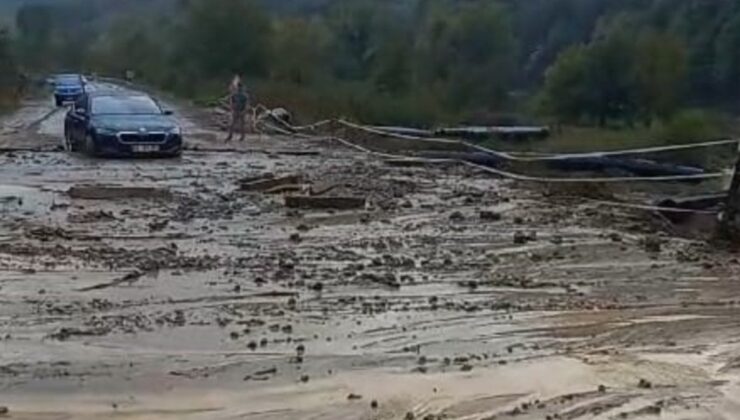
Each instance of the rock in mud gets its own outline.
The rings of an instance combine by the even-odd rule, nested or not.
[[[378,400],[372,400],[370,404],[371,408],[373,409],[377,409],[379,405],[377,401]]]
[[[481,210],[479,214],[479,218],[483,221],[498,221],[502,219],[502,218],[501,214],[490,210]]]
[[[451,213],[449,217],[450,220],[453,221],[462,221],[464,220],[464,216],[460,211],[456,211],[452,213]]]
[[[285,196],[285,205],[290,208],[313,209],[326,209],[347,210],[364,208],[366,204],[366,199],[357,197],[329,197],[307,196]]]
[[[514,234],[513,240],[514,244],[522,245],[527,243],[529,239],[528,235],[527,235],[523,232],[519,231]]]
[[[638,388],[647,389],[653,388],[652,387],[652,383],[643,378],[639,380],[638,384]]]
[[[660,253],[662,246],[662,241],[659,237],[655,236],[647,236],[642,239],[641,244],[646,251],[650,253]]]

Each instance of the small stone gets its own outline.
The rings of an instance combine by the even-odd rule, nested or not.
[[[247,347],[251,350],[255,350],[258,346],[257,342],[255,341],[250,341],[247,345]]]
[[[461,371],[466,372],[471,371],[473,368],[473,366],[469,364],[465,364],[461,366]]]
[[[605,385],[604,386],[603,384],[598,386],[598,392],[601,393],[605,393],[607,389]]]
[[[310,287],[311,290],[318,292],[322,291],[324,287],[322,282],[317,282],[313,284]]]
[[[301,241],[301,237],[300,234],[296,233],[294,233],[290,235],[289,239],[293,242],[299,242]]]
[[[529,236],[522,232],[516,232],[514,235],[513,240],[514,244],[519,244],[517,245],[526,244],[529,239]]]
[[[260,341],[260,346],[263,347],[267,346],[268,342],[267,338],[262,338]]]
[[[370,404],[371,408],[373,409],[377,409],[379,404],[378,404],[377,400],[372,400]]]
[[[9,413],[9,408],[6,406],[0,406],[0,415],[5,415]]]
[[[302,375],[300,379],[301,382],[306,383],[308,382],[310,378],[309,377],[308,375]]]
[[[421,365],[422,365],[426,364],[427,360],[428,359],[424,356],[420,356],[418,360],[418,364]]]
[[[297,346],[296,351],[296,352],[298,356],[302,356],[304,355],[306,350],[304,345],[302,344],[301,344]]]
[[[238,283],[237,285],[235,285],[233,290],[236,294],[237,293],[241,292],[241,287]]]
[[[502,218],[501,214],[495,212],[490,210],[481,210],[479,214],[480,219],[486,221],[498,221]]]
[[[407,412],[404,418],[404,420],[415,420],[415,416],[413,412]]]
[[[351,393],[350,393],[347,398],[349,400],[357,400],[362,399],[362,396],[357,394]]]
[[[640,379],[638,383],[638,387],[640,388],[647,389],[652,388],[652,383],[644,379]]]
[[[456,211],[452,213],[451,213],[449,217],[450,220],[455,221],[460,221],[464,220],[464,216],[460,211]]]
[[[230,334],[230,338],[233,340],[235,340],[239,338],[239,333],[235,331],[232,331]]]

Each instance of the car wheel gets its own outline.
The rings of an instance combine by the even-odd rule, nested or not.
[[[61,98],[57,97],[55,97],[55,103],[56,107],[61,107],[63,106],[63,102]]]
[[[85,153],[91,156],[95,156],[98,154],[97,149],[94,138],[92,134],[87,134],[85,138]]]

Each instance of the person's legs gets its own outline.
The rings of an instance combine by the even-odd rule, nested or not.
[[[239,141],[244,141],[246,132],[246,122],[245,113],[243,112],[241,113],[240,113],[238,125],[240,130],[240,137]]]
[[[234,132],[236,128],[237,123],[238,123],[237,119],[238,119],[237,115],[234,113],[232,113],[230,120],[228,135],[225,141],[228,142],[233,138]]]

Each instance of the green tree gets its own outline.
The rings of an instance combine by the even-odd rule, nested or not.
[[[15,57],[13,56],[10,37],[7,30],[0,28],[0,106],[4,106],[9,104],[16,100],[15,96],[17,84],[19,79],[18,69]]]
[[[179,61],[192,63],[194,70],[204,77],[226,77],[235,71],[248,76],[265,76],[268,71],[268,60],[272,29],[270,20],[255,0],[219,0],[217,5],[213,0],[190,0],[186,5],[184,24],[178,29],[177,50]]]
[[[581,45],[571,47],[563,52],[546,72],[544,85],[541,99],[544,112],[554,116],[560,122],[578,122],[586,113],[590,105],[589,86],[584,82],[589,79],[590,68],[588,47]]]
[[[44,67],[52,46],[52,37],[54,28],[53,9],[51,5],[36,4],[28,4],[21,7],[16,14],[16,26],[18,34],[17,45],[18,43],[18,50],[21,54],[21,59],[28,65],[32,67]]]
[[[632,121],[637,112],[638,89],[635,63],[636,51],[626,34],[613,33],[604,38],[597,40],[586,46],[571,48],[559,57],[555,64],[548,70],[544,90],[544,101],[551,113],[563,120],[579,120],[586,119],[595,121],[603,127],[610,120]]]
[[[648,122],[655,118],[668,118],[679,107],[687,74],[687,55],[683,43],[674,36],[653,32],[649,32],[641,37],[637,45],[636,70],[640,105],[642,109],[644,119]]]
[[[327,73],[330,69],[329,33],[321,23],[298,18],[290,18],[279,22],[276,26],[273,44],[270,71],[273,80],[301,85],[313,83],[319,79],[326,78]]]
[[[418,43],[422,57],[420,62],[422,78],[430,85],[444,91],[439,93],[448,98],[451,106],[460,109],[483,107],[489,109],[500,106],[506,98],[516,60],[516,45],[510,17],[505,8],[496,3],[481,2],[457,7],[439,8],[430,11],[422,37]]]

